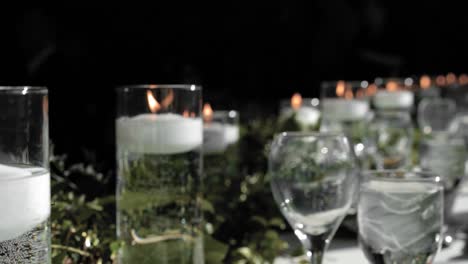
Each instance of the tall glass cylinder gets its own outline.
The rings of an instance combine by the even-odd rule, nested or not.
[[[348,137],[361,164],[365,168],[369,166],[369,158],[366,151],[367,143],[367,128],[370,115],[369,106],[369,98],[371,91],[368,87],[369,85],[367,81],[333,81],[322,83],[321,99],[322,119],[320,127],[320,132],[339,132],[343,133]]]
[[[193,85],[137,85],[117,88],[117,118],[116,122],[117,142],[117,164],[118,168],[117,191],[117,236],[124,243],[119,253],[119,263],[204,263],[201,224],[202,217],[200,210],[202,162],[201,148],[203,141],[203,129],[201,114],[201,87]]]
[[[40,87],[0,87],[0,213],[0,263],[50,263],[50,235],[49,220],[51,207],[50,200],[50,181],[48,153],[49,148],[48,137],[48,104],[47,89]]]
[[[378,89],[372,100],[375,114],[369,126],[369,138],[371,143],[369,149],[371,155],[374,159],[375,167],[379,169],[398,169],[409,168],[412,163],[412,151],[414,128],[411,114],[414,108],[414,91],[417,86],[412,78],[386,78],[388,79],[376,78],[375,83]]]

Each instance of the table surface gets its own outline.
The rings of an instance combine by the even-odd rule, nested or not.
[[[326,253],[324,259],[324,264],[359,263],[368,263],[361,249],[358,247],[356,239],[342,238],[334,238],[331,243],[330,248]],[[465,242],[461,240],[456,240],[451,245],[451,246],[440,251],[436,256],[434,264],[455,264],[468,263],[468,256],[464,254]],[[461,189],[454,206],[453,211],[458,217],[462,217],[468,224],[468,183],[467,181]],[[286,256],[282,256],[277,258],[274,262],[274,264],[286,264],[297,263],[302,259],[306,259],[303,257],[294,258]],[[285,238],[288,242],[295,238],[292,234],[288,234]]]

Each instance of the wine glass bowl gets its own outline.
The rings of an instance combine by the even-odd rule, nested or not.
[[[354,154],[346,137],[341,134],[331,133],[304,133],[284,132],[277,136],[272,145],[269,158],[269,172],[271,179],[271,187],[276,203],[306,250],[312,263],[321,263],[323,254],[337,229],[353,203],[355,199],[355,191],[358,184],[358,169]]]

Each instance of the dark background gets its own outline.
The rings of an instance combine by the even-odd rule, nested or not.
[[[114,153],[115,86],[123,84],[152,83],[196,83],[204,86],[204,100],[211,102],[215,109],[240,109],[243,121],[259,114],[272,114],[277,110],[279,101],[297,91],[308,97],[319,96],[319,83],[324,80],[347,79],[372,79],[376,77],[401,76],[416,74],[462,73],[467,71],[468,47],[468,22],[466,5],[459,2],[426,1],[410,5],[402,1],[378,0],[320,0],[316,1],[289,1],[261,3],[239,1],[212,3],[163,2],[140,5],[135,3],[94,8],[55,6],[37,8],[27,7],[3,9],[0,18],[0,85],[47,85],[50,92],[50,135],[58,153],[77,154],[89,149],[97,160],[113,160]]]

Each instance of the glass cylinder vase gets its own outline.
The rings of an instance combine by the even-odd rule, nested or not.
[[[369,168],[369,159],[367,151],[367,129],[369,120],[371,113],[369,110],[369,97],[372,90],[368,89],[369,85],[367,81],[342,81],[332,81],[322,82],[321,100],[322,118],[320,128],[320,132],[338,132],[343,133],[349,138],[360,163],[363,168]]]
[[[0,210],[1,214],[0,221],[0,263],[50,263],[50,231],[49,222],[51,206],[50,199],[49,149],[48,136],[48,102],[47,89],[42,87],[29,87],[0,87]]]
[[[117,118],[116,123],[118,179],[117,184],[117,236],[124,243],[119,252],[119,263],[204,263],[201,223],[202,219],[200,208],[202,162],[201,147],[203,143],[201,109],[201,87],[193,85],[137,85],[117,88]]]

